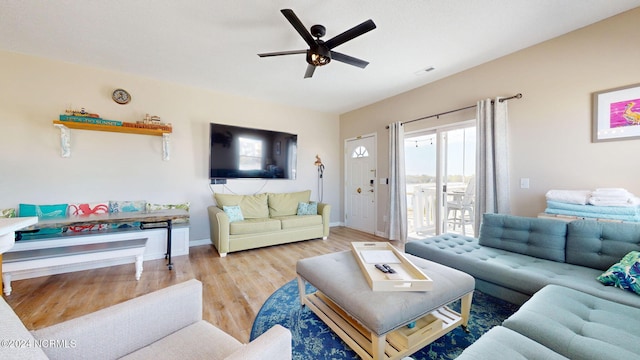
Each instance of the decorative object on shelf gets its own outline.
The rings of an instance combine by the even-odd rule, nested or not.
[[[162,123],[160,116],[151,116],[148,114],[146,114],[142,121],[138,121],[134,124],[135,123],[126,123],[122,126],[128,126],[140,128],[157,129],[171,131],[172,127],[171,123]]]
[[[115,89],[112,94],[112,98],[116,103],[121,104],[128,104],[131,100],[131,96],[126,90],[122,89]]]
[[[76,117],[81,117],[85,118],[86,117],[96,118],[100,118],[99,114],[87,112],[83,106],[80,111],[71,109],[66,109],[65,112],[66,115],[61,115],[61,117],[63,116]]]
[[[592,142],[636,139],[640,139],[640,84],[633,85],[600,91],[593,94],[593,119]]]

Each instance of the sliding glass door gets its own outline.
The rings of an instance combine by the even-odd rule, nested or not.
[[[476,141],[475,122],[471,121],[453,125],[409,133],[405,134],[405,145],[408,216],[408,230],[411,236],[427,236],[450,232],[473,235],[473,214],[475,202],[475,165]]]

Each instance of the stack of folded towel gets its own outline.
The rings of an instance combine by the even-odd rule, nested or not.
[[[625,189],[617,188],[605,188],[601,189],[596,189],[591,195],[589,199],[589,204],[597,206],[633,206],[638,205],[638,198],[636,197]]]
[[[640,199],[624,189],[616,188],[601,188],[593,191],[587,190],[551,190],[546,194],[547,206],[545,213],[557,215],[563,215],[592,218],[597,218],[626,221],[640,222]]]

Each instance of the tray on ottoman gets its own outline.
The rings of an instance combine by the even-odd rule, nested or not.
[[[433,281],[411,262],[400,252],[390,244],[385,242],[351,242],[352,252],[353,253],[366,279],[373,291],[428,291],[432,289]],[[388,264],[397,272],[393,274],[386,274],[377,269],[375,266],[381,264]]]

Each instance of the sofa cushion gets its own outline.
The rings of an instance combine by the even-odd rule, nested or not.
[[[282,225],[282,229],[287,229],[305,227],[311,226],[322,225],[322,215],[296,215],[292,216],[279,217],[273,218],[280,220]]]
[[[151,359],[200,359],[221,360],[225,358],[242,347],[241,343],[231,336],[207,322],[202,320],[177,331],[172,334],[149,345],[125,356],[121,359],[131,360],[138,359],[142,360]]]
[[[538,292],[514,314],[504,321],[503,325],[571,359],[640,359],[640,308],[623,305],[561,286],[549,285]]]
[[[214,196],[217,205],[221,210],[225,206],[240,206],[245,219],[266,218],[269,216],[269,209],[267,205],[267,200],[268,198],[266,193],[250,195],[242,195],[224,194],[216,193]]]
[[[269,216],[271,217],[295,215],[297,214],[298,204],[301,202],[309,202],[311,193],[310,189],[305,191],[285,193],[269,193],[268,196]]]
[[[640,224],[603,222],[590,220],[579,220],[568,223],[567,238],[566,261],[570,263],[589,267],[601,270],[605,270],[618,261],[624,256],[631,251],[640,251]]]
[[[482,245],[559,262],[565,262],[565,251],[567,228],[566,222],[557,220],[548,219],[520,217],[501,214],[492,214],[488,213],[483,215],[483,220],[480,231],[479,244]]]
[[[229,224],[229,235],[235,235],[261,233],[281,230],[281,221],[276,219],[264,218],[259,219],[246,219],[242,221],[234,222]]]
[[[558,360],[568,359],[567,358],[554,352],[548,348],[516,332],[501,326],[496,326],[483,335],[460,354],[456,359],[459,360],[494,360],[498,359],[521,360],[533,359]]]
[[[636,251],[633,251],[628,254],[619,262],[613,265],[596,279],[606,285],[613,286],[626,290],[628,290],[640,295],[640,252]]]

